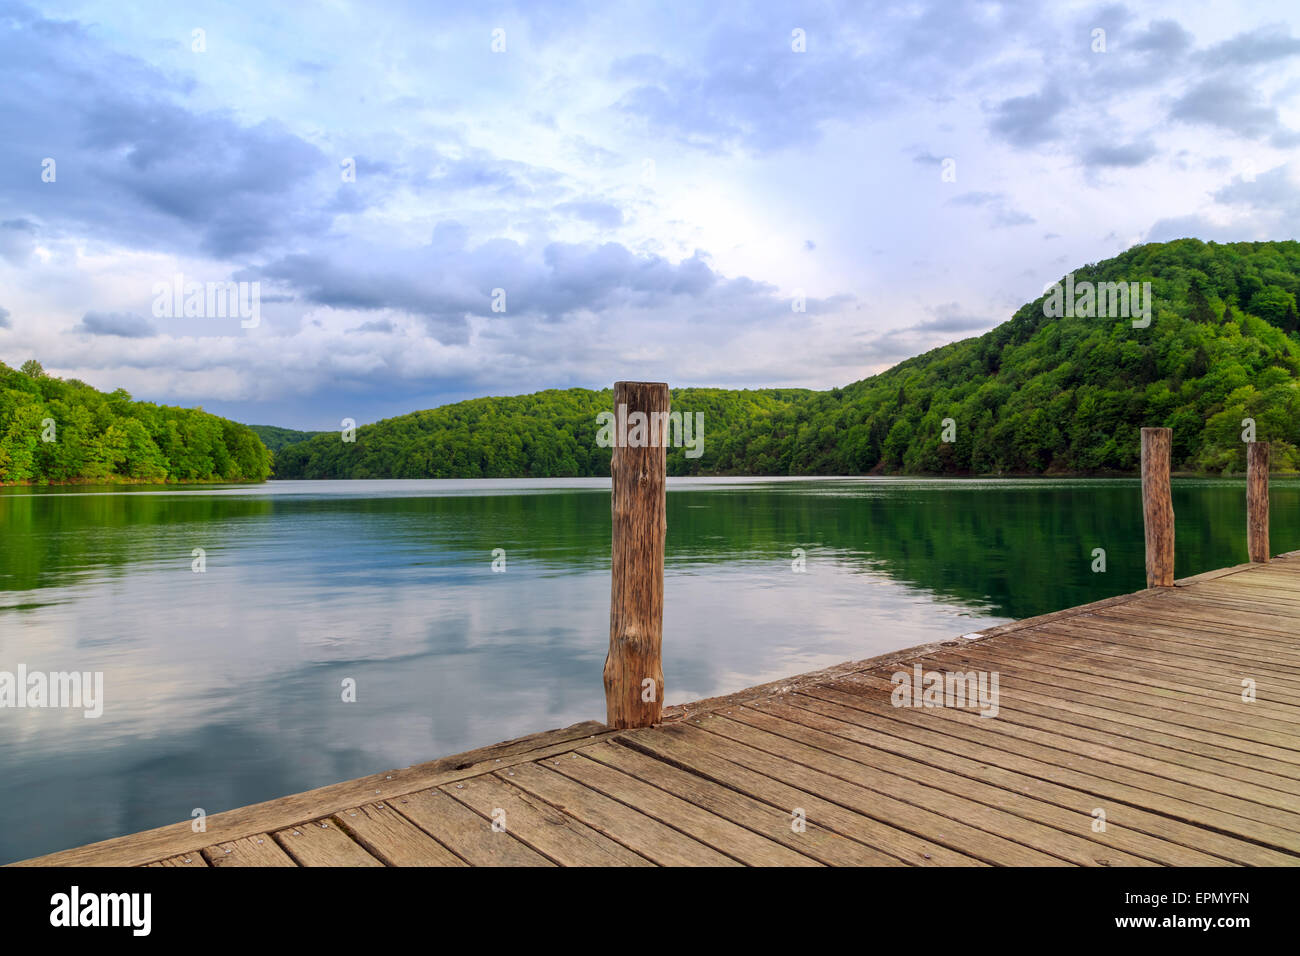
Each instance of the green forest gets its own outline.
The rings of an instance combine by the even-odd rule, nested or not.
[[[305,431],[286,428],[277,426],[252,424],[248,426],[273,453],[289,444],[299,442],[326,433],[318,431]]]
[[[1074,282],[1151,282],[1152,306],[1149,326],[1135,329],[1130,318],[1047,317],[1042,295],[990,332],[936,349],[851,385],[829,391],[674,389],[673,409],[704,414],[704,455],[691,459],[679,448],[669,449],[669,474],[795,475],[866,474],[1096,474],[1136,472],[1140,427],[1172,427],[1176,469],[1219,475],[1244,470],[1243,419],[1254,419],[1258,441],[1270,441],[1274,470],[1296,471],[1300,441],[1300,243],[1293,241],[1221,244],[1185,239],[1134,247],[1119,256],[1074,270]],[[566,389],[515,397],[476,399],[361,426],[350,444],[333,432],[282,447],[275,455],[275,475],[284,478],[607,476],[610,451],[595,444],[595,415],[612,407],[611,390]]]
[[[1138,469],[1141,426],[1172,427],[1176,469],[1218,475],[1244,470],[1243,419],[1253,419],[1256,439],[1272,443],[1273,468],[1285,472],[1300,468],[1300,242],[1216,243],[1187,239],[1135,247],[1114,258],[1074,270],[1073,283],[1151,283],[1150,323],[1136,328],[1130,317],[1052,317],[1041,295],[991,331],[909,359],[882,373],[833,390],[679,388],[672,391],[673,410],[704,417],[703,455],[689,459],[683,448],[669,448],[670,475],[1032,474],[1132,474]],[[596,445],[596,415],[612,408],[612,390],[555,389],[522,396],[473,399],[361,426],[349,442],[339,433],[241,425],[195,410],[135,402],[122,390],[105,395],[80,382],[48,377],[33,360],[17,371],[0,364],[0,481],[256,481],[267,477],[272,450],[277,478],[567,477],[608,475],[610,450]],[[44,424],[53,419],[57,440],[42,441]]]
[[[608,475],[611,450],[596,445],[596,414],[613,409],[612,388],[599,391],[574,388],[513,397],[475,399],[393,418],[357,428],[354,442],[345,442],[341,432],[326,433],[279,449],[274,460],[277,478],[571,477]],[[683,449],[669,449],[669,471],[673,474],[696,473],[699,461],[707,460],[713,437],[741,433],[755,422],[770,421],[777,411],[807,402],[814,392],[798,389],[738,390],[687,388],[672,391],[673,408],[704,414],[704,457],[686,460]]]
[[[49,377],[36,360],[29,360],[16,370],[0,362],[0,483],[227,482],[263,481],[271,471],[271,452],[249,427],[202,411],[135,401],[122,388],[106,394],[78,380]]]

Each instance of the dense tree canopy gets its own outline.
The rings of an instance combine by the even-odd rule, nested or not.
[[[253,424],[248,426],[273,453],[286,445],[306,440],[324,433],[317,431],[304,431],[269,425],[259,425]]]
[[[1172,426],[1177,468],[1216,473],[1244,468],[1243,419],[1255,420],[1257,440],[1272,442],[1275,469],[1300,466],[1300,315],[1300,242],[1218,244],[1187,239],[1134,247],[1116,258],[1075,270],[1074,282],[1151,282],[1151,324],[1136,329],[1129,317],[1047,317],[1042,296],[988,333],[931,351],[847,387],[830,391],[679,389],[673,392],[673,409],[705,413],[704,455],[691,460],[681,448],[669,450],[671,474],[1056,473],[1134,472],[1138,464],[1140,427]],[[477,399],[362,426],[351,444],[335,432],[283,447],[276,455],[276,476],[319,478],[546,476],[608,475],[609,449],[596,446],[595,415],[612,407],[611,392],[570,389],[509,398]]]
[[[612,409],[612,392],[573,388],[505,398],[481,398],[413,413],[358,428],[353,442],[344,441],[342,432],[324,433],[309,440],[285,446],[276,453],[275,472],[278,478],[560,477],[609,475],[610,449],[596,445],[596,414]],[[705,425],[702,457],[686,458],[686,448],[671,448],[668,467],[673,474],[709,473],[716,470],[715,461],[728,435],[737,433],[749,423],[765,420],[776,410],[813,394],[799,389],[759,390],[679,389],[673,392],[673,408],[701,414]]]
[[[64,380],[46,375],[38,362],[30,359],[17,371],[0,362],[0,483],[31,482],[114,482],[261,481],[270,473],[271,453],[248,427],[201,411],[134,401],[121,388],[107,395],[77,380]]]

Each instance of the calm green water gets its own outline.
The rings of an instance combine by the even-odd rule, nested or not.
[[[104,713],[95,720],[68,709],[0,709],[0,863],[210,813],[605,714],[600,674],[608,638],[610,516],[607,480],[538,481],[279,482],[255,487],[178,489],[9,489],[0,491],[0,671],[90,671],[104,674]],[[1140,588],[1144,582],[1139,487],[1131,480],[681,480],[670,481],[664,654],[668,702],[714,695],[853,658],[861,658]],[[1244,561],[1244,493],[1241,481],[1175,481],[1179,576]],[[1300,549],[1300,484],[1273,482],[1273,550]],[[1092,549],[1106,549],[1108,570],[1092,573]],[[206,572],[192,571],[194,548],[206,550]],[[342,682],[356,681],[356,703],[342,702]],[[795,548],[806,550],[806,572],[791,569]],[[505,551],[505,572],[492,572],[493,551]]]

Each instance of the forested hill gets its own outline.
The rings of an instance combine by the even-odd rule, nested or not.
[[[393,418],[357,428],[354,442],[344,442],[342,432],[332,432],[283,447],[275,455],[276,478],[560,477],[609,475],[610,449],[596,445],[596,415],[613,407],[612,389],[597,391],[575,388],[511,397],[475,399]],[[672,408],[704,415],[703,457],[687,460],[684,447],[669,449],[669,469],[672,474],[707,473],[726,442],[785,408],[806,402],[816,393],[801,389],[738,390],[688,388],[672,390]]]
[[[285,428],[277,426],[250,424],[249,427],[273,453],[287,445],[306,440],[325,433],[318,431],[304,431]]]
[[[1044,314],[1045,295],[1021,307],[1009,321],[978,337],[944,346],[842,389],[818,393],[806,403],[747,429],[716,464],[723,471],[788,474],[863,473],[1055,473],[1132,472],[1138,468],[1141,426],[1172,427],[1176,468],[1211,473],[1244,469],[1243,418],[1255,419],[1257,440],[1271,442],[1274,469],[1294,470],[1300,462],[1300,341],[1296,299],[1300,291],[1300,244],[1295,241],[1219,244],[1187,239],[1135,247],[1114,258],[1074,270],[1074,283],[1151,282],[1153,302],[1149,327],[1134,329],[1132,318],[1050,317]],[[955,442],[942,442],[944,418],[955,424]]]
[[[960,474],[1133,472],[1138,466],[1141,426],[1172,426],[1177,469],[1213,473],[1243,469],[1242,420],[1255,419],[1257,440],[1272,442],[1274,468],[1293,471],[1300,463],[1300,315],[1300,242],[1218,244],[1186,239],[1134,247],[1115,258],[1074,270],[1074,283],[1151,282],[1150,325],[1134,328],[1132,317],[1047,316],[1042,295],[990,332],[910,359],[881,374],[832,391],[676,389],[672,408],[705,414],[704,454],[692,460],[679,448],[669,450],[669,473],[774,475],[896,473]],[[612,408],[611,392],[570,389],[509,398],[477,399],[362,426],[349,444],[336,432],[284,447],[275,458],[278,478],[607,476],[609,449],[596,447],[596,413]]]
[[[197,410],[134,401],[121,388],[107,395],[80,381],[49,377],[34,359],[17,371],[0,362],[0,483],[37,482],[145,482],[262,481],[270,473],[271,453],[249,427]]]

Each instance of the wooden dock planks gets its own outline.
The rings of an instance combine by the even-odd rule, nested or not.
[[[41,857],[18,865],[291,866],[869,866],[940,865],[1085,866],[1300,865],[1300,553],[1242,566],[988,630],[978,638],[940,642],[667,710],[660,726],[618,732],[588,723],[212,816],[205,834],[193,834],[188,822]],[[967,707],[895,707],[891,676],[918,664],[926,671],[998,674],[998,714],[990,719]]]

